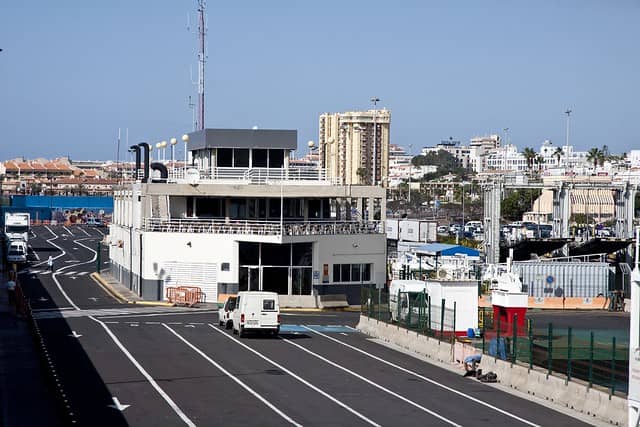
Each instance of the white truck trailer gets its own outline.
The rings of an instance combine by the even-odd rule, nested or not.
[[[6,241],[18,240],[22,240],[26,243],[28,240],[30,228],[30,214],[22,212],[5,212],[4,231]]]

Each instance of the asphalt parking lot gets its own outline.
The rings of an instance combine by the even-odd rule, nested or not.
[[[359,313],[327,312],[282,313],[283,325],[279,337],[251,336],[241,339],[219,326],[215,310],[159,307],[139,307],[117,303],[88,276],[96,264],[96,243],[101,237],[98,230],[57,227],[34,227],[32,264],[20,272],[21,281],[33,304],[35,317],[68,404],[67,413],[61,415],[63,422],[71,418],[77,425],[108,426],[287,425],[449,425],[532,425],[582,425],[581,421],[526,400],[381,345],[355,330]],[[41,263],[51,254],[56,257],[54,272],[46,272]]]

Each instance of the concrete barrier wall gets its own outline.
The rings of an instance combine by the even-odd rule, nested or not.
[[[538,368],[529,370],[527,366],[516,365],[484,354],[480,366],[484,373],[494,371],[500,384],[548,401],[556,405],[576,411],[602,421],[615,425],[627,425],[628,408],[626,399],[618,396],[609,396],[609,392],[595,387],[589,388],[587,383],[579,380],[566,381],[564,377],[548,376],[546,371]],[[470,351],[467,347],[454,346],[400,327],[363,316],[361,316],[357,329],[368,335],[401,347],[426,358],[451,364]]]

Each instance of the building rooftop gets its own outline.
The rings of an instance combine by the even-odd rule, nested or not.
[[[241,148],[284,149],[295,150],[297,147],[297,130],[254,129],[205,129],[203,130],[189,133],[188,149],[191,151],[209,148]]]

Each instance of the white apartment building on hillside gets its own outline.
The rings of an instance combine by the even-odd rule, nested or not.
[[[338,179],[344,184],[365,185],[381,185],[385,188],[388,184],[390,130],[390,111],[373,109],[366,111],[356,111],[340,113],[323,113],[319,119],[319,135],[318,144],[319,166],[326,170],[327,176]]]
[[[193,163],[186,168],[167,169],[161,162],[151,163],[148,173],[138,171],[139,180],[115,191],[113,222],[110,227],[110,260],[114,276],[127,287],[148,300],[164,300],[168,286],[187,285],[201,287],[210,303],[242,290],[276,291],[291,302],[313,299],[313,294],[346,294],[350,303],[359,304],[361,285],[385,282],[386,256],[386,238],[384,224],[386,209],[386,190],[380,186],[344,185],[327,175],[326,170],[312,167],[290,167],[289,158],[297,143],[297,132],[293,130],[206,129],[189,134],[188,146]]]

